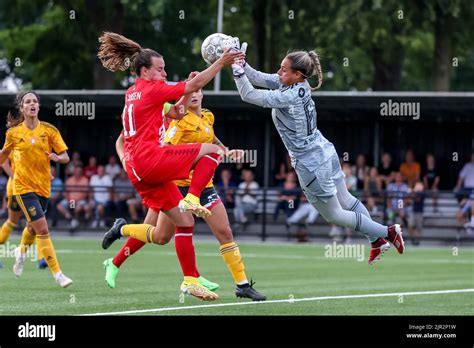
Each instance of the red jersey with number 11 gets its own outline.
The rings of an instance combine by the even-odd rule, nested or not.
[[[128,162],[141,177],[147,176],[147,161],[152,161],[154,152],[156,155],[156,149],[160,144],[159,140],[160,134],[164,135],[163,103],[171,101],[178,100],[184,93],[186,82],[179,82],[175,84],[169,84],[163,81],[151,81],[137,78],[134,85],[129,88],[125,95],[125,105],[122,116],[125,153]]]

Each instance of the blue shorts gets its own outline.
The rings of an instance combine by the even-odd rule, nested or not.
[[[10,196],[7,196],[7,203],[8,209],[9,209],[15,212],[20,212],[21,210],[20,206],[19,205],[17,200],[14,195]]]
[[[48,198],[40,196],[35,193],[31,192],[26,194],[14,195],[18,203],[28,222],[36,221],[44,217],[47,210],[48,202]]]

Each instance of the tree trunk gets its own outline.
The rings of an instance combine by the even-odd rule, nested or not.
[[[255,0],[251,3],[253,4],[252,11],[253,27],[254,39],[254,51],[256,54],[254,60],[255,68],[260,70],[264,70],[266,41],[266,10],[267,0]]]
[[[450,61],[452,58],[452,46],[451,35],[453,31],[454,22],[453,18],[450,14],[444,15],[439,7],[436,5],[436,17],[434,25],[435,33],[434,61],[433,72],[433,89],[436,91],[449,91],[450,87],[450,78],[449,74],[450,66]]]
[[[374,55],[373,60],[375,69],[374,76],[373,89],[376,91],[395,91],[400,89],[401,67],[401,62],[391,63],[386,63],[380,55]]]
[[[270,72],[277,71],[274,69],[278,69],[280,65],[280,59],[283,58],[278,56],[278,49],[280,45],[281,13],[281,0],[271,0],[270,5],[270,17],[269,15],[270,22],[270,27],[269,50],[269,64],[266,71]]]
[[[112,10],[112,14],[107,13],[107,5],[99,5],[99,2],[92,0],[86,0],[86,11],[94,24],[96,35],[100,35],[103,31],[110,31],[118,33],[122,33],[123,29],[124,7],[120,0],[113,0]],[[116,85],[114,73],[107,71],[102,65],[98,58],[95,58],[94,63],[93,75],[94,77],[94,89],[112,89],[116,87]]]

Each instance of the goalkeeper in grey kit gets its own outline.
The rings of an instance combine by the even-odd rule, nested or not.
[[[232,65],[234,79],[242,100],[265,108],[272,108],[272,117],[276,128],[289,154],[304,193],[311,204],[317,209],[327,222],[355,230],[365,235],[371,243],[371,248],[368,263],[373,265],[392,244],[401,255],[405,249],[400,225],[384,226],[372,220],[368,211],[360,201],[349,193],[344,182],[344,174],[341,169],[338,156],[332,143],[327,140],[317,128],[317,114],[314,102],[311,97],[312,90],[319,88],[322,83],[322,74],[318,54],[313,51],[296,51],[288,54],[282,61],[280,68],[276,74],[270,74],[257,71],[244,61],[239,61]],[[307,79],[314,76],[318,76],[318,86],[312,89]],[[268,90],[255,89],[253,85],[270,89]],[[247,43],[242,43],[242,51],[246,50]]]

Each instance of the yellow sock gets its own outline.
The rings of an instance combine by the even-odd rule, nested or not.
[[[16,226],[17,225],[7,219],[3,225],[2,226],[0,232],[0,244],[4,244],[8,239],[11,232]]]
[[[152,234],[154,227],[153,225],[145,224],[127,224],[122,227],[122,235],[125,236],[131,237],[141,241],[145,243],[153,243],[152,236]]]
[[[233,277],[236,284],[241,284],[248,283],[244,268],[244,264],[241,257],[239,247],[235,242],[231,242],[220,246],[220,252],[224,259]]]
[[[40,248],[38,246],[37,248],[37,256],[38,260],[40,260],[44,258],[44,256]]]
[[[34,243],[35,239],[35,235],[30,233],[27,227],[26,226],[23,230],[21,239],[20,246],[21,254],[25,254],[28,248]]]
[[[47,264],[54,275],[60,271],[59,263],[57,259],[54,247],[49,234],[44,235],[37,235],[36,239],[38,248],[44,257]]]

